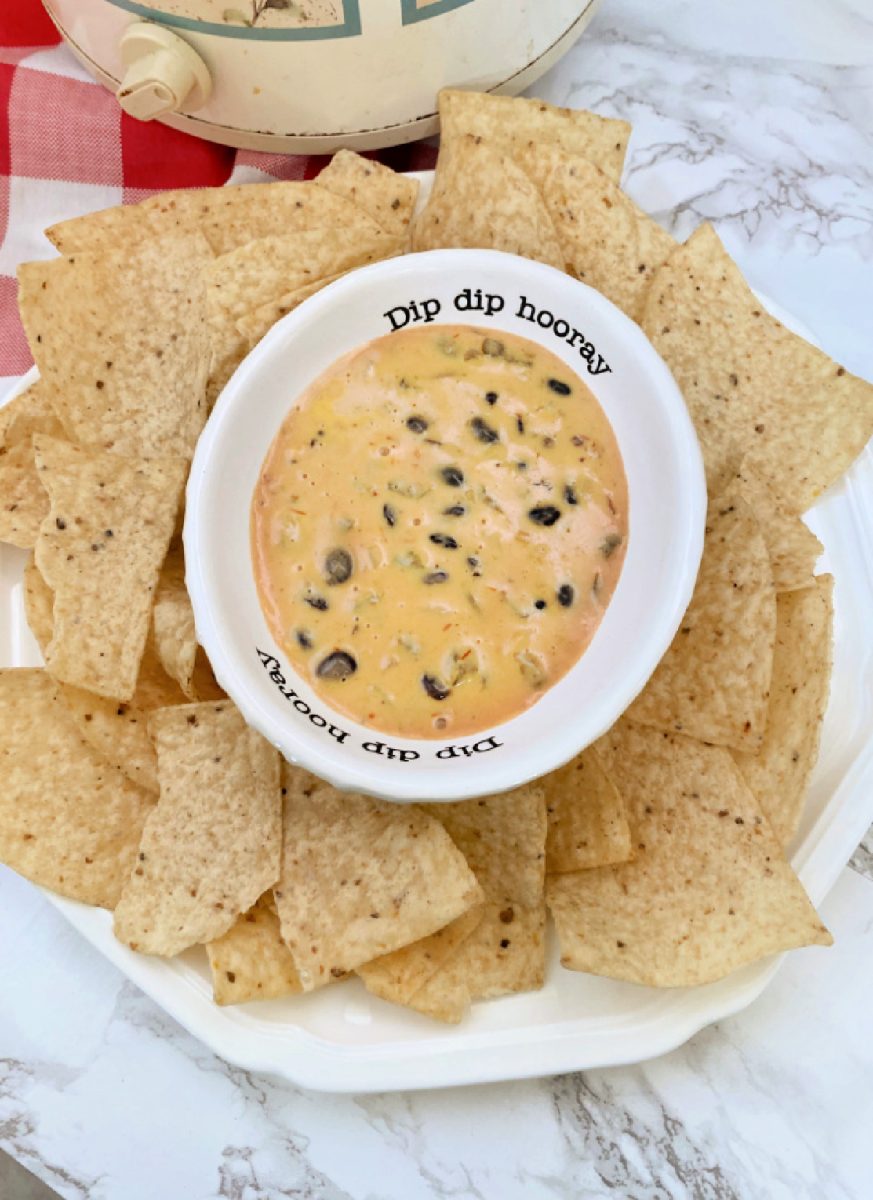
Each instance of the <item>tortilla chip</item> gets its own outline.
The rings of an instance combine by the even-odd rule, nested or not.
[[[172,546],[163,564],[156,591],[152,619],[153,628],[141,669],[135,699],[140,699],[146,708],[164,707],[187,700],[200,702],[225,699],[226,694],[217,683],[204,650],[197,644],[193,611],[185,584],[185,567],[182,545]],[[169,688],[164,686],[161,694],[153,700],[142,693],[148,682],[144,669],[151,656],[161,668],[156,681],[162,680],[164,685],[172,684],[173,698],[168,698]]]
[[[511,153],[522,147],[533,145],[555,146],[570,154],[583,156],[595,164],[615,183],[620,181],[631,125],[625,121],[601,117],[587,111],[556,107],[538,99],[505,97],[486,93],[444,89],[438,94],[442,141],[447,141],[468,134],[484,137]]]
[[[157,752],[160,797],[143,830],[136,867],[128,879],[115,912],[114,933],[122,941],[141,952],[171,957],[192,945],[216,940],[278,880],[281,844],[281,799],[278,752],[246,724],[236,708],[228,701],[215,704],[193,704],[154,711],[148,721]]]
[[[545,979],[545,904],[541,901],[538,906],[508,908],[493,904],[486,905],[482,921],[447,963],[404,1003],[426,1016],[449,1023],[459,1023],[473,1000],[493,999],[503,995],[541,989]],[[511,924],[506,925],[506,917],[512,913]]]
[[[25,441],[0,448],[0,541],[25,549],[33,547],[42,521],[48,511],[48,497],[38,478],[35,465],[32,438],[28,437]]]
[[[213,260],[207,272],[210,323],[232,325],[236,319],[289,291],[400,252],[402,242],[378,230],[371,231],[353,226],[340,230],[326,228],[260,238]]]
[[[250,242],[213,260],[207,272],[207,304],[212,352],[211,375],[216,376],[236,367],[250,347],[236,330],[235,321],[265,304],[274,303],[287,293],[366,264],[399,254],[404,241],[386,234],[362,211],[355,222],[342,229],[326,227],[288,234],[276,234]]]
[[[677,731],[710,743],[752,752],[761,746],[766,721],[776,624],[776,601],[767,549],[755,517],[735,485],[710,502],[702,562],[692,599],[673,642],[641,694],[627,712],[633,721],[665,731]]]
[[[736,470],[736,478],[740,485],[743,496],[756,515],[770,558],[774,587],[777,593],[811,587],[816,562],[824,550],[822,543],[797,515],[787,512],[778,502],[772,492],[744,461]]]
[[[19,268],[21,316],[33,354],[61,422],[71,440],[132,457],[175,456],[190,458],[206,417],[205,392],[209,353],[206,325],[206,296],[203,274],[210,252],[202,237],[168,237],[107,253],[78,252],[67,258],[24,264]]]
[[[153,219],[164,224],[168,219],[184,228],[200,229],[216,255],[223,255],[253,240],[268,236],[326,227],[339,230],[355,224],[374,230],[376,223],[368,219],[358,206],[344,197],[332,194],[310,182],[292,181],[269,184],[250,184],[208,189],[182,192],[173,197],[157,195],[144,203],[152,209]]]
[[[392,171],[389,167],[345,149],[340,149],[316,178],[315,185],[352,201],[373,218],[383,230],[394,237],[406,238],[415,206],[419,188],[418,181]]]
[[[444,826],[467,859],[483,889],[486,901],[482,919],[461,946],[429,980],[405,1002],[411,1007],[434,1018],[452,1022],[460,1020],[470,1001],[541,988],[545,977],[545,910],[543,894],[547,821],[544,794],[540,787],[524,787],[508,794],[461,802],[425,806]]]
[[[272,895],[268,894],[260,899],[250,910],[241,916],[222,937],[207,944],[206,948],[213,981],[213,998],[218,1005],[236,1004],[259,999],[272,999],[300,993],[302,989],[292,955],[280,938],[279,921],[272,903]]]
[[[247,348],[252,348],[268,331],[275,323],[294,309],[306,299],[315,294],[329,284],[342,277],[340,273],[313,282],[283,294],[277,300],[271,301],[248,313],[236,320],[235,327]]]
[[[545,793],[548,818],[548,833],[546,847],[546,868],[549,873],[566,872],[626,861],[633,855],[630,829],[621,795],[610,777],[604,769],[596,750],[590,747],[564,767],[542,778],[539,782]]]
[[[82,737],[109,763],[118,768],[139,786],[156,793],[158,789],[156,756],[147,728],[147,716],[150,709],[185,703],[186,697],[160,666],[150,638],[142,659],[134,698],[127,703],[105,698],[69,684],[58,683],[59,696]],[[53,628],[53,596],[31,558],[24,571],[24,597],[26,620],[44,656]]]
[[[762,748],[757,755],[734,753],[733,757],[745,781],[756,798],[781,845],[790,842],[800,822],[810,776],[817,760],[822,725],[829,695],[832,660],[833,576],[817,576],[814,587],[782,594],[777,599],[777,629],[767,723]]]
[[[53,636],[45,650],[46,666],[55,678],[120,701],[133,697],[149,627],[153,597],[161,565],[172,534],[187,465],[183,459],[153,460],[141,463],[112,454],[86,450],[43,435],[35,435],[37,469],[51,499],[51,509],[40,530],[35,549],[36,565],[54,595]]]
[[[602,293],[634,320],[640,320],[646,294],[655,268],[664,262],[676,245],[674,239],[640,208],[598,167],[584,158],[570,154],[554,145],[532,143],[515,151],[515,159],[536,185],[544,199],[560,242],[568,273]]]
[[[747,465],[769,487],[787,512],[797,514],[806,510],[824,490],[848,469],[873,433],[873,385],[855,377],[767,314],[710,226],[702,226],[658,268],[646,300],[641,325],[670,368],[685,397],[702,446],[708,478],[716,478],[736,445],[744,447]]]
[[[358,967],[357,972],[368,991],[382,999],[404,1005],[415,995],[473,932],[481,922],[483,915],[483,905],[476,905],[434,934]]]
[[[442,144],[432,193],[426,206],[413,224],[412,247],[417,251],[448,247],[495,249],[542,261],[563,271],[564,257],[553,223],[542,198],[534,185],[510,157],[485,141],[466,135]]]
[[[53,634],[53,595],[36,566],[32,555],[24,569],[23,578],[23,594],[25,617],[29,628],[44,658],[46,650]]]
[[[420,806],[441,823],[464,856],[485,892],[486,899],[497,900],[507,891],[517,904],[536,905],[542,898],[545,867],[545,845],[547,825],[544,794],[540,786],[526,786],[507,793],[454,803],[427,804]]]
[[[41,384],[37,381],[0,409],[0,523],[0,540],[24,548],[33,547],[41,523],[49,509],[48,496],[38,476],[34,460],[33,435],[38,432],[63,437],[63,429]]]
[[[59,222],[45,230],[45,235],[61,254],[66,256],[82,250],[104,253],[143,241],[156,232],[150,222],[143,204],[115,206]]]
[[[46,230],[46,236],[64,254],[85,250],[105,253],[169,235],[184,236],[203,234],[215,255],[223,254],[254,239],[272,234],[328,226],[342,228],[361,214],[358,206],[343,196],[334,195],[311,182],[291,181],[178,190],[159,193],[136,205],[109,209],[59,223]]]
[[[137,784],[155,793],[159,790],[155,749],[148,732],[148,714],[156,709],[186,703],[187,697],[163,669],[155,650],[153,638],[149,637],[140,665],[136,689],[130,702],[121,702],[96,695],[83,689],[66,684],[59,684],[61,697],[85,739],[109,762],[116,766]]]
[[[282,879],[274,890],[282,935],[294,957],[304,991],[321,987],[335,977],[427,936],[451,922],[481,900],[481,890],[463,858],[439,824],[413,806],[397,805],[339,791],[284,763],[283,781],[286,788]]]
[[[0,448],[4,449],[26,441],[34,434],[41,433],[62,436],[62,427],[56,416],[41,380],[36,380],[14,398],[0,408]]]
[[[210,362],[210,369],[205,392],[207,411],[211,412],[220,394],[252,347],[254,343],[250,344],[240,337],[235,336],[231,328],[226,328],[220,334],[213,332],[212,351]]]
[[[199,699],[195,692],[193,683],[197,649],[194,614],[185,584],[185,566],[182,546],[176,546],[170,550],[162,566],[155,594],[153,614],[154,641],[157,655],[167,675],[174,679],[185,696],[191,700]]]
[[[460,962],[455,970],[453,959],[450,959],[448,965],[438,971],[408,1000],[404,1002],[405,1006],[433,1019],[452,1024],[459,1024],[469,1011],[471,1000],[464,967]]]
[[[630,863],[548,877],[546,899],[555,918],[564,967],[658,987],[692,986],[711,982],[750,962],[798,946],[832,942],[727,751],[675,735],[665,735],[623,721],[606,736],[613,742],[615,779],[625,799],[638,853]]]
[[[465,976],[471,1000],[481,1000],[543,988],[545,979],[545,939],[546,907],[543,896],[535,905],[527,906],[504,901],[487,904],[483,920],[471,937],[464,942],[451,964],[455,972]]]
[[[200,702],[226,699],[226,693],[217,681],[207,656],[202,647],[198,646],[195,658],[195,665],[191,688],[194,698]]]
[[[147,727],[148,712],[134,702],[126,703],[108,699],[71,685],[59,684],[59,694],[81,736],[102,758],[144,789],[154,794],[158,793],[157,762]]]
[[[99,757],[81,737],[61,704],[53,681],[44,670],[0,669],[0,754],[3,764],[3,786],[0,790],[0,860],[31,881],[65,896],[96,906],[112,908],[134,863],[142,827],[154,800]]]

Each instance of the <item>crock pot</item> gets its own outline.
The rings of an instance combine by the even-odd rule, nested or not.
[[[94,75],[115,92],[126,111],[143,120],[155,119],[204,138],[243,148],[320,154],[344,146],[360,149],[385,147],[437,132],[436,94],[443,85],[515,94],[535,80],[566,51],[586,26],[600,0],[44,0],[45,7],[75,54]]]

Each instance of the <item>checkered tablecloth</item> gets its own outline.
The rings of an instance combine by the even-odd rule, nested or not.
[[[235,150],[205,142],[154,123],[141,123],[123,114],[113,96],[87,74],[63,44],[39,0],[0,0],[0,378],[22,374],[32,362],[17,313],[15,270],[20,261],[51,256],[54,251],[41,232],[51,223],[112,205],[135,202],[162,189],[313,177],[327,158],[279,155]],[[432,167],[436,152],[431,145],[416,143],[380,153],[377,157],[399,171]]]

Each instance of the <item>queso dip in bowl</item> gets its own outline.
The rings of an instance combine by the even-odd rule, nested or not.
[[[221,396],[198,446],[188,487],[185,532],[188,583],[200,637],[221,683],[249,721],[289,758],[340,787],[400,800],[451,800],[506,790],[559,767],[607,729],[642,688],[673,637],[692,592],[701,553],[706,497],[699,447],[681,396],[667,369],[637,326],[597,292],[547,266],[492,251],[452,250],[405,256],[355,271],[326,288],[279,322],[241,365]]]

